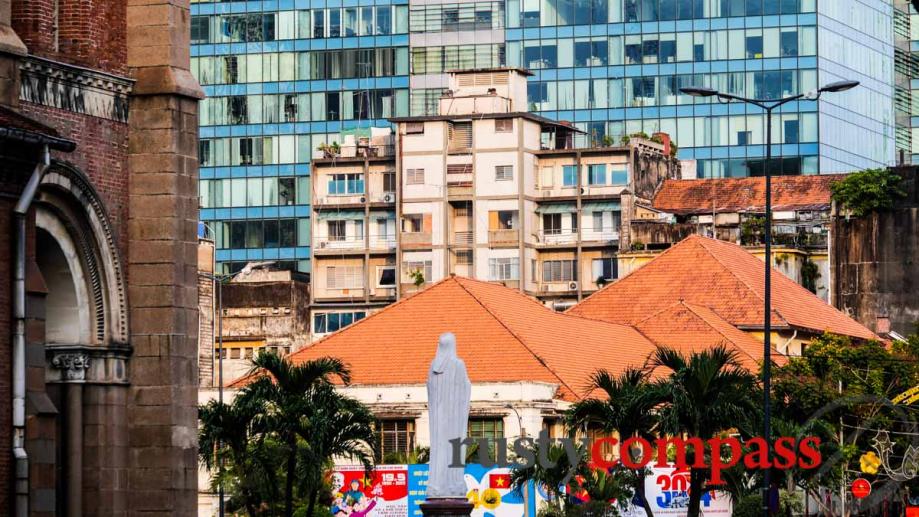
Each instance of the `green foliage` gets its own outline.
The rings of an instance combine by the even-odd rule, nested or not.
[[[417,447],[408,453],[401,451],[387,453],[387,454],[383,456],[381,463],[389,465],[396,464],[425,464],[429,462],[430,458],[430,447]]]
[[[620,140],[622,145],[626,145],[630,142],[631,138],[635,138],[650,139],[650,138],[644,131],[640,131],[627,135],[623,135]]]
[[[608,135],[604,135],[601,141],[601,142],[604,147],[610,147],[614,145],[615,141],[612,136]]]
[[[762,508],[763,504],[762,496],[758,493],[754,493],[746,496],[734,503],[732,517],[760,517],[764,514]],[[784,490],[780,490],[779,495],[779,510],[778,515],[798,515],[802,514],[804,510],[804,506],[800,496],[796,493]]]
[[[844,179],[831,184],[832,199],[848,210],[855,216],[860,217],[874,212],[891,209],[897,199],[905,197],[907,193],[901,187],[902,178],[890,169],[882,168],[868,169],[847,175]]]
[[[686,355],[672,349],[661,347],[650,357],[650,366],[671,371],[669,377],[658,382],[662,403],[658,410],[660,431],[663,435],[677,436],[682,434],[707,440],[728,429],[736,428],[749,419],[749,415],[757,413],[759,406],[755,396],[757,379],[739,364],[737,351],[719,345],[713,348]],[[708,469],[690,468],[690,481],[688,517],[700,516],[700,502]],[[689,456],[693,456],[700,451],[693,451]]]
[[[305,516],[312,517],[321,497],[327,500],[328,489],[325,478],[334,456],[355,459],[371,470],[375,438],[372,413],[360,403],[339,393],[330,381],[335,377],[346,383],[350,381],[350,371],[337,359],[323,358],[296,365],[273,352],[263,352],[254,359],[253,380],[238,393],[231,404],[212,401],[200,408],[201,427],[199,439],[201,460],[213,475],[215,484],[222,483],[230,497],[231,506],[252,515],[268,514],[292,516],[295,507],[305,507]]]
[[[755,245],[763,242],[764,237],[765,217],[761,216],[753,216],[742,221],[741,226],[741,244],[746,245]]]
[[[425,284],[425,279],[423,270],[414,270],[409,273],[410,278],[412,278],[414,284],[418,289]]]
[[[630,247],[632,251],[642,251],[646,249],[646,245],[642,241],[638,240],[632,242]]]
[[[821,276],[817,264],[809,258],[805,258],[804,262],[801,269],[801,285],[816,295],[817,289],[816,282]]]

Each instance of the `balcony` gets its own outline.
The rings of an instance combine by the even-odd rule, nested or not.
[[[396,247],[396,234],[388,234],[386,235],[371,235],[369,241],[369,247],[373,250],[394,250]]]
[[[359,194],[339,195],[327,195],[320,197],[317,196],[314,206],[317,208],[342,207],[363,205],[367,199],[364,193]]]
[[[456,231],[453,235],[452,245],[471,246],[473,243],[473,231]]]
[[[542,230],[537,233],[538,244],[549,245],[572,245],[576,243],[578,236],[577,231],[568,229],[569,230]]]
[[[611,230],[593,230],[583,229],[581,235],[582,242],[594,242],[607,243],[614,242],[619,240],[619,232]]]
[[[362,252],[365,247],[365,240],[363,236],[334,237],[323,236],[316,238],[316,249],[313,251],[318,254],[324,254],[328,253],[335,254],[339,254],[343,252]]]
[[[432,236],[431,232],[403,232],[401,236],[401,243],[404,248],[430,248],[432,243]]]
[[[517,246],[519,242],[519,230],[515,229],[499,229],[497,230],[489,230],[488,235],[488,242],[490,246]]]
[[[385,191],[371,194],[370,199],[371,203],[394,204],[396,197],[395,192]]]
[[[471,198],[473,195],[473,186],[471,182],[458,182],[454,183],[448,183],[447,188],[447,195],[449,199],[460,198]]]

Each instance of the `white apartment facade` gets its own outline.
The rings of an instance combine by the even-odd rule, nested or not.
[[[574,148],[576,128],[567,123],[542,118],[526,111],[526,71],[514,69],[489,69],[450,74],[450,87],[440,99],[440,115],[391,119],[396,123],[395,146],[389,156],[318,159],[313,162],[312,282],[314,337],[319,337],[451,274],[503,283],[563,310],[618,276],[617,252],[629,249],[627,226],[635,199],[648,200],[663,179],[679,177],[679,164],[669,153],[669,145],[636,138],[620,147]],[[352,313],[324,326],[321,314]]]

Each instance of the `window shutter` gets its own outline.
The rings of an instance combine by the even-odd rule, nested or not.
[[[496,211],[489,211],[489,230],[497,230],[499,227],[499,213]]]
[[[447,174],[461,174],[472,173],[472,164],[447,164]]]
[[[432,230],[432,214],[423,214],[422,227],[422,231],[429,234]]]

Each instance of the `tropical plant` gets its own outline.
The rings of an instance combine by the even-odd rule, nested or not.
[[[216,492],[222,485],[230,496],[226,504],[227,511],[243,510],[252,517],[281,498],[278,487],[283,479],[279,477],[276,466],[282,455],[281,447],[271,439],[256,431],[253,425],[257,410],[254,406],[236,403],[228,404],[211,400],[199,409],[199,417],[201,424],[199,439],[199,457],[206,468],[212,472],[211,487]]]
[[[661,401],[661,393],[659,387],[650,381],[649,372],[630,367],[618,375],[614,375],[604,370],[597,371],[591,378],[590,389],[602,392],[602,398],[593,398],[585,399],[573,405],[567,414],[568,425],[576,428],[593,426],[608,434],[619,432],[621,442],[632,437],[641,437],[653,443],[658,425],[658,418],[654,409]],[[653,517],[653,512],[645,495],[644,485],[645,471],[641,469],[634,472],[632,488],[639,497],[647,515]],[[640,448],[628,451],[634,460],[638,460],[641,453]]]
[[[383,455],[381,463],[384,464],[425,464],[429,462],[430,456],[430,447],[416,447],[409,452],[401,451],[394,451]]]
[[[686,355],[670,348],[660,347],[652,355],[649,365],[650,369],[663,368],[672,371],[671,375],[658,383],[663,402],[659,407],[659,424],[661,433],[673,436],[685,434],[705,441],[728,429],[735,428],[757,410],[755,398],[756,378],[739,364],[736,351],[730,350],[722,344],[713,348]],[[688,517],[700,516],[700,504],[708,469],[704,468],[690,467],[690,480]],[[687,463],[695,464],[695,455],[705,454],[704,450],[687,451]]]
[[[298,364],[273,352],[262,352],[253,361],[252,381],[242,388],[230,405],[212,401],[201,408],[201,457],[208,469],[215,473],[215,483],[222,483],[230,489],[232,502],[236,498],[251,516],[265,511],[292,517],[295,503],[306,507],[305,516],[312,517],[321,495],[328,491],[325,477],[334,456],[359,460],[370,471],[375,443],[372,414],[361,403],[342,394],[331,383],[335,377],[345,383],[350,382],[350,371],[339,359],[322,358]],[[278,501],[283,501],[283,508],[278,508]]]
[[[426,282],[423,270],[417,269],[417,270],[413,270],[409,272],[410,279],[411,277],[415,286],[415,287],[419,288],[425,284]]]
[[[835,182],[831,185],[832,199],[851,212],[854,216],[859,217],[875,212],[892,208],[896,200],[907,195],[901,186],[902,178],[893,170],[886,168],[875,168],[849,174],[842,180]]]
[[[516,468],[511,471],[511,488],[519,494],[530,480],[538,486],[544,486],[549,497],[548,505],[550,514],[559,516],[564,514],[564,500],[567,486],[573,481],[573,474],[580,471],[587,458],[587,449],[582,445],[576,445],[578,460],[577,464],[572,465],[564,446],[559,443],[546,440],[536,440],[525,445],[534,458],[546,458],[548,462],[538,461],[531,461],[528,465]]]

